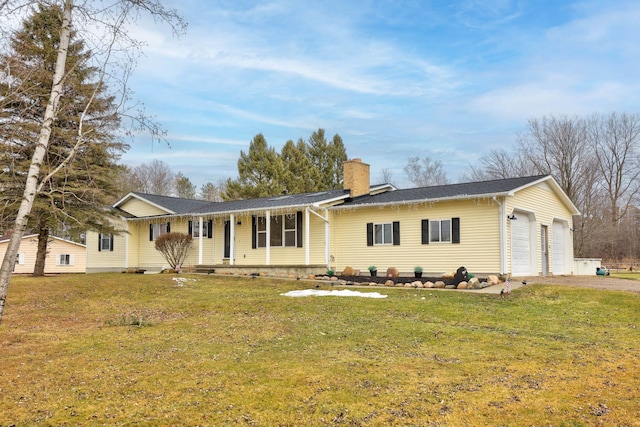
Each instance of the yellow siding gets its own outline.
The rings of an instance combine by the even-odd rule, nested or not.
[[[547,242],[548,247],[549,269],[549,273],[553,274],[553,237],[552,226],[554,220],[565,221],[571,228],[573,225],[571,211],[557,196],[551,187],[545,182],[526,188],[516,193],[515,196],[507,199],[507,213],[520,210],[521,211],[535,213],[535,230],[536,239],[534,243],[534,247],[536,254],[538,274],[542,274],[541,230],[541,226],[545,225],[548,229]],[[565,248],[567,248],[569,254],[573,254],[573,237],[568,230],[565,234]],[[511,254],[511,243],[510,226],[507,222],[507,252]],[[568,266],[565,259],[566,268],[568,273],[573,268],[571,262]],[[509,256],[509,261],[508,270],[511,271],[511,257]]]
[[[116,234],[114,236],[113,251],[99,251],[99,233],[90,231],[86,235],[86,240],[87,244],[86,253],[87,273],[91,273],[109,271],[124,271],[129,266],[126,262],[126,254],[129,237],[126,233]],[[118,229],[126,229],[127,223],[123,220],[112,220],[113,225]]]
[[[64,273],[84,273],[86,268],[86,261],[85,246],[83,245],[56,238],[53,238],[48,245],[48,252],[45,261],[45,274]],[[18,274],[31,274],[34,270],[37,251],[37,236],[31,237],[24,237],[21,242],[20,247],[18,252],[23,264],[16,264],[14,272]],[[57,265],[60,254],[67,254],[73,256],[73,265]],[[0,258],[3,258],[8,246],[8,241],[0,243]]]
[[[135,198],[131,198],[118,207],[119,208],[137,217],[143,217],[160,215],[164,215],[170,213],[166,211],[148,203]]]
[[[472,273],[494,273],[499,271],[499,225],[498,206],[489,199],[425,203],[383,208],[371,207],[336,211],[331,234],[331,253],[334,257],[336,271],[342,271],[347,265],[366,273],[368,266],[373,265],[377,266],[379,272],[384,273],[388,267],[396,267],[403,273],[412,273],[415,266],[422,266],[425,272],[438,273],[454,270],[463,265]],[[460,217],[460,244],[446,243],[433,243],[422,245],[421,240],[421,223],[422,219],[435,220],[445,220],[454,217]],[[367,223],[389,223],[395,221],[400,221],[400,246],[389,245],[367,246]]]

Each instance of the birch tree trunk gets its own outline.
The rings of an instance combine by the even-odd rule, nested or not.
[[[10,241],[0,269],[0,323],[2,320],[8,289],[13,269],[23,233],[24,233],[37,191],[41,166],[47,152],[52,127],[55,119],[64,79],[67,55],[70,40],[73,0],[65,0],[64,4],[62,25],[55,69],[50,97],[46,107],[38,140],[32,158],[20,206],[15,221]]]

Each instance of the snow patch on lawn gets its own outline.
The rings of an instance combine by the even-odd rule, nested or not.
[[[319,296],[339,296],[354,297],[377,298],[387,298],[387,295],[383,295],[377,292],[362,292],[347,290],[333,290],[329,291],[325,290],[314,290],[309,289],[305,290],[300,290],[290,291],[281,295],[285,296],[294,297]]]

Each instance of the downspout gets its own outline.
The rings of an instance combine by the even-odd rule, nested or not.
[[[329,216],[329,212],[327,208],[325,208],[325,216],[327,219],[325,223],[325,260],[327,267],[328,270],[331,270],[330,251],[330,229]]]
[[[506,225],[507,218],[506,211],[506,197],[504,202],[500,202],[496,196],[494,196],[493,199],[499,206],[499,224],[500,256],[500,273],[505,275],[507,268],[507,258]]]
[[[315,215],[325,222],[325,263],[328,269],[331,269],[330,262],[330,233],[329,212],[327,208],[324,209],[324,217],[318,213],[313,210],[307,208],[309,212],[313,213]],[[307,229],[308,231],[308,226]]]

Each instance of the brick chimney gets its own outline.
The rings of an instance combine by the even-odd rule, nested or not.
[[[369,194],[370,190],[370,165],[361,162],[361,159],[356,158],[354,159],[345,161],[343,164],[343,181],[344,189],[350,191],[350,197],[356,197]]]

